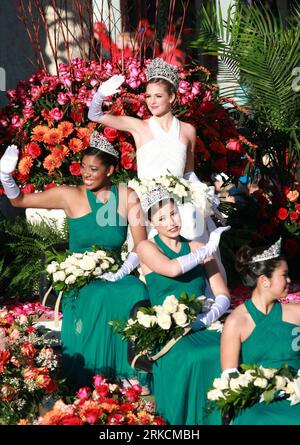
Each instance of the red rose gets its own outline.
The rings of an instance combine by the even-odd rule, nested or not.
[[[84,110],[82,106],[81,105],[77,105],[75,109],[75,106],[72,111],[70,113],[70,117],[76,122],[81,123],[83,121],[84,117]]]
[[[70,415],[66,415],[60,420],[59,424],[62,425],[82,425],[84,422],[79,418],[75,416]]]
[[[22,190],[22,191],[24,194],[29,193],[34,193],[35,189],[34,185],[32,184],[27,184]]]
[[[285,241],[284,246],[285,253],[286,253],[288,257],[294,257],[297,255],[298,251],[298,242],[294,239],[290,238]]]
[[[209,144],[209,145],[212,151],[221,154],[226,154],[226,148],[224,144],[218,141],[214,141]]]
[[[50,184],[46,184],[44,188],[46,190],[57,187],[58,186],[54,183],[48,183]]]
[[[127,170],[132,169],[134,165],[134,161],[132,155],[128,152],[124,152],[121,156],[121,163],[122,167],[126,169]]]
[[[299,216],[297,212],[293,211],[291,212],[290,213],[290,219],[291,221],[295,221],[298,220]]]
[[[104,131],[104,135],[109,142],[112,142],[116,140],[118,136],[118,131],[116,129],[109,127],[105,127]]]
[[[289,213],[287,209],[282,207],[278,210],[277,215],[277,217],[281,220],[283,221],[287,219]]]
[[[79,176],[81,172],[81,164],[77,162],[72,162],[69,168],[70,173],[75,176]]]
[[[217,159],[212,162],[212,166],[214,170],[218,172],[218,171],[225,172],[227,171],[227,161],[226,157],[222,157],[222,158]]]
[[[230,139],[226,146],[228,150],[234,151],[237,152],[242,152],[242,145],[240,141],[238,140]]]
[[[300,204],[296,204],[295,207],[296,211],[300,212]]]
[[[40,147],[38,143],[36,142],[30,142],[32,143],[28,144],[28,148],[27,150],[29,155],[34,159],[40,156],[42,152]]]

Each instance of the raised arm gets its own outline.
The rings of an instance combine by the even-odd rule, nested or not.
[[[120,87],[124,80],[124,75],[114,75],[109,79],[101,84],[94,96],[92,100],[91,104],[89,108],[88,117],[91,120],[116,129],[122,131],[128,131],[134,135],[138,130],[141,125],[141,120],[133,117],[127,116],[116,116],[109,114],[104,114],[102,110],[102,104],[105,98],[113,95],[120,92]]]
[[[196,140],[196,129],[190,124],[188,124],[188,128],[189,144],[187,150],[187,156],[184,175],[184,178],[188,180],[193,180],[193,176],[191,179],[190,177],[192,172],[195,177],[198,181],[198,179],[194,172],[194,160]]]
[[[60,209],[68,209],[67,198],[67,193],[65,193],[67,187],[57,187],[43,192],[30,194],[23,194],[20,190],[15,181],[12,174],[16,167],[19,155],[19,151],[16,145],[10,145],[6,150],[0,161],[0,179],[6,194],[13,206],[17,207],[26,208],[30,207],[35,208]]]

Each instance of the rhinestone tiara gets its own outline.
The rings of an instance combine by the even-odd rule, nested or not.
[[[280,256],[281,248],[281,238],[279,238],[279,240],[268,248],[269,249],[264,250],[261,254],[254,256],[250,262],[249,260],[249,263],[253,263],[257,262],[264,261],[271,259],[276,258]]]
[[[141,198],[141,205],[144,212],[147,212],[149,209],[151,207],[158,202],[165,199],[169,199],[170,197],[169,192],[164,188],[156,188],[151,190],[144,194]]]
[[[166,62],[160,58],[155,58],[147,65],[146,72],[146,76],[147,82],[154,78],[161,78],[166,80],[170,82],[175,88],[177,90],[179,86],[179,75],[176,66],[170,64]]]
[[[96,131],[94,131],[91,136],[90,139],[90,146],[112,155],[116,157],[117,158],[119,158],[119,154],[118,152],[113,146],[106,138]]]

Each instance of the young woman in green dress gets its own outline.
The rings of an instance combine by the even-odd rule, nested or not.
[[[8,197],[14,206],[55,209],[64,209],[69,223],[69,248],[72,253],[91,250],[94,244],[119,253],[126,238],[129,224],[135,245],[147,237],[140,210],[139,199],[133,190],[125,187],[110,184],[110,178],[118,162],[118,153],[106,139],[95,134],[90,147],[84,151],[81,166],[82,185],[76,187],[70,186],[59,186],[39,193],[23,194],[13,179],[12,173],[16,167],[19,153],[16,146],[9,146],[1,159],[0,178]],[[62,360],[64,373],[68,383],[75,387],[91,384],[93,375],[100,374],[109,377],[127,378],[136,375],[127,360],[127,345],[119,335],[114,334],[108,322],[114,319],[128,318],[131,309],[136,302],[147,298],[147,289],[143,282],[128,273],[138,264],[137,255],[133,250],[116,274],[119,281],[94,280],[80,289],[77,296],[72,292],[64,294],[62,303],[63,315],[61,338],[62,342]]]
[[[213,251],[217,248],[221,233],[228,228],[218,228],[211,237],[209,242],[203,249],[203,244],[195,241],[188,242],[179,235],[181,222],[177,207],[173,200],[169,199],[167,192],[159,191],[150,192],[142,202],[143,209],[148,212],[149,219],[158,233],[153,239],[140,242],[137,249],[152,305],[161,305],[167,296],[172,295],[179,298],[184,290],[189,295],[203,296],[205,287],[206,275],[217,298],[208,313],[199,314],[192,331],[182,338],[164,355],[153,363],[154,393],[157,411],[172,425],[184,425],[221,424],[221,417],[217,412],[210,415],[206,408],[207,396],[207,390],[211,385],[213,378],[220,369],[220,334],[215,330],[203,329],[221,316],[225,307],[230,306],[229,292],[212,256],[205,259],[200,255],[209,245],[214,244]]]
[[[236,371],[240,363],[260,365],[264,367],[277,368],[285,364],[290,366],[296,370],[300,369],[300,304],[282,304],[277,300],[287,296],[290,280],[288,276],[288,268],[285,259],[280,256],[280,240],[268,249],[253,249],[247,246],[242,247],[236,256],[236,266],[245,285],[253,289],[251,298],[234,310],[226,320],[221,341],[221,361],[224,377]],[[244,410],[231,421],[235,425],[271,425],[282,424],[287,425],[300,424],[300,404],[291,406],[289,401],[284,399],[278,399],[269,404],[259,403]]]

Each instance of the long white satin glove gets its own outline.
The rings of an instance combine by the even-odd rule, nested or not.
[[[19,155],[19,151],[16,145],[9,145],[6,150],[0,161],[0,179],[6,194],[9,199],[14,199],[20,194],[20,190],[12,176],[12,172],[16,169],[17,164]]]
[[[232,227],[227,226],[225,227],[219,227],[214,230],[210,234],[209,240],[206,245],[202,247],[195,250],[195,251],[183,256],[176,258],[180,265],[183,273],[184,273],[192,269],[202,262],[207,258],[215,253],[219,245],[221,234],[225,231],[229,230]]]
[[[229,380],[231,374],[240,374],[237,368],[228,368],[224,370],[221,375],[221,378],[227,378],[225,379]]]
[[[97,121],[103,115],[102,106],[103,100],[107,97],[120,92],[119,88],[125,79],[123,75],[113,75],[111,78],[101,84],[94,96],[90,105],[88,114],[88,118],[93,121]]]
[[[127,257],[120,269],[115,273],[109,272],[96,277],[101,278],[106,280],[115,282],[127,275],[131,273],[131,271],[135,269],[139,264],[140,263],[138,255],[134,252],[130,252]]]
[[[194,172],[195,171],[188,171],[190,172],[186,172],[183,176],[183,178],[191,182],[201,182]]]
[[[197,318],[192,327],[192,331],[196,331],[202,328],[210,325],[220,318],[228,309],[230,306],[230,299],[228,296],[219,294],[215,298],[215,300],[208,312],[198,314]]]

